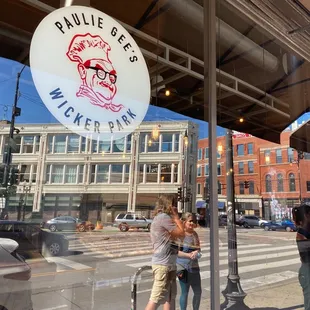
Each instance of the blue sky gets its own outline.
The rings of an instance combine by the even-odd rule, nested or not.
[[[29,67],[26,67],[23,72],[20,81],[20,94],[18,102],[18,106],[22,109],[21,116],[16,118],[16,124],[21,123],[25,124],[30,123],[59,123],[52,115],[45,106],[41,100],[37,92],[33,83]],[[12,107],[14,100],[17,73],[22,69],[23,65],[17,62],[0,57],[0,92],[1,96],[0,103],[0,119],[10,119],[12,111]],[[199,137],[203,138],[208,136],[208,123],[200,120],[192,119],[183,115],[173,112],[167,109],[160,108],[150,105],[144,121],[161,121],[192,120],[199,124]],[[310,114],[308,113],[299,119],[299,123],[307,120],[310,118]],[[225,134],[225,129],[218,127],[217,132],[218,136],[221,136]]]

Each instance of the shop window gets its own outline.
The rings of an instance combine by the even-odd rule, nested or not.
[[[248,164],[248,172],[249,174],[254,173],[254,162],[253,161],[249,161]]]
[[[68,142],[67,153],[78,153],[79,151],[79,143],[80,137],[77,135],[69,135],[68,138]]]
[[[306,181],[307,191],[308,192],[310,192],[310,181]]]
[[[209,157],[209,149],[207,146],[205,149],[205,159],[208,159]]]
[[[146,166],[146,183],[157,183],[158,181],[158,164],[151,164]]]
[[[122,183],[123,167],[123,165],[121,164],[112,164],[111,167],[110,183]]]
[[[162,152],[172,152],[173,142],[173,134],[168,133],[164,133],[163,135],[162,133]]]
[[[198,165],[197,170],[197,176],[200,177],[201,176],[201,172],[202,168],[201,165]]]
[[[240,156],[244,156],[244,144],[241,144],[237,145],[237,155]]]
[[[97,165],[97,172],[96,179],[96,183],[106,183],[108,182],[109,172],[109,165],[105,164],[103,165]]]
[[[249,194],[254,195],[252,194],[256,194],[255,193],[254,181],[249,181]]]
[[[248,143],[247,146],[248,155],[253,155],[254,154],[254,150],[253,143]]]
[[[67,165],[65,169],[65,183],[69,183],[71,184],[76,183],[77,179],[77,165]]]
[[[200,149],[202,148],[198,149],[198,160],[202,160],[202,149]]]
[[[207,164],[205,164],[205,169],[204,167],[205,172],[205,176],[208,176],[209,174],[209,165]]]
[[[239,162],[238,165],[238,174],[244,174],[244,163],[243,162]]]
[[[217,164],[217,175],[220,176],[222,175],[222,169],[220,168],[222,168],[221,165],[222,164]]]
[[[64,165],[53,165],[52,167],[51,178],[51,182],[52,184],[57,183],[55,184],[63,183],[63,177],[64,169]]]
[[[266,192],[272,192],[272,182],[271,175],[268,174],[267,176],[266,174],[265,181]]]
[[[287,151],[288,158],[288,162],[293,162],[294,160],[294,152],[293,148],[288,148]]]
[[[239,191],[240,195],[243,195],[244,193],[244,183],[245,182],[241,181],[239,183]]]
[[[123,139],[120,139],[113,141],[113,145],[112,150],[113,153],[120,153],[124,152],[125,146],[125,138],[121,138]]]
[[[284,191],[283,180],[283,176],[282,174],[278,174],[277,177],[277,192],[282,192]]]
[[[32,153],[30,154],[34,153],[34,146],[35,140],[35,136],[23,136],[23,144],[22,153]]]
[[[276,152],[276,163],[282,163],[282,149],[277,149]]]
[[[200,195],[201,193],[201,184],[199,183],[197,183],[197,195]]]
[[[291,192],[295,192],[296,190],[296,186],[295,177],[294,173],[290,173],[289,176],[289,191]]]
[[[171,183],[171,177],[172,169],[172,165],[170,164],[162,164],[161,166],[161,170],[160,181],[164,183]]]
[[[179,148],[180,144],[179,142],[180,138],[180,134],[175,134],[175,145],[174,152],[179,152],[180,150],[179,151],[180,146]]]
[[[173,181],[174,183],[178,183],[178,166],[179,168],[178,164],[174,164],[174,173],[173,171],[174,176]]]
[[[125,164],[124,173],[124,183],[129,183],[130,170],[130,166],[129,164]]]

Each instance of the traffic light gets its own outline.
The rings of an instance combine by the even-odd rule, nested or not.
[[[247,190],[249,187],[249,181],[244,181],[244,186]]]
[[[8,186],[10,186],[17,185],[18,183],[19,171],[18,169],[14,167],[10,167],[9,174],[8,182]]]
[[[182,194],[183,190],[182,192],[182,187],[179,187],[178,190],[178,201],[182,201],[183,199],[183,195]]]

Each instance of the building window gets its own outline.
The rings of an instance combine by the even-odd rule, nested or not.
[[[291,192],[295,192],[296,190],[296,186],[295,177],[294,173],[290,173],[289,176],[289,191]]]
[[[272,192],[272,184],[271,175],[267,174],[269,175],[266,175],[265,180],[266,192]]]
[[[140,145],[140,153],[142,153],[146,152],[146,144],[148,141],[147,142],[148,137],[146,133],[142,133],[141,132],[139,141]]]
[[[128,164],[123,165],[125,166],[124,169],[124,183],[129,183],[130,171],[130,165]]]
[[[22,153],[34,153],[34,149],[35,137],[33,136],[23,136],[23,144]]]
[[[248,143],[247,146],[248,155],[253,155],[254,152],[253,143]]]
[[[123,164],[112,164],[111,167],[110,183],[122,183],[123,169]]]
[[[276,163],[282,163],[282,149],[277,149],[276,152]]]
[[[87,139],[85,137],[81,137],[81,153],[85,153],[86,151],[86,145]]]
[[[156,164],[146,165],[146,183],[157,183],[158,181],[158,165]]]
[[[63,177],[64,169],[64,165],[54,165],[52,166],[51,179],[51,183],[54,184],[58,184],[63,183]]]
[[[265,159],[265,163],[268,164],[270,164],[271,159],[270,156],[271,152],[270,154],[270,150],[265,150],[264,155]]]
[[[132,135],[130,134],[131,135],[127,135],[126,138],[126,153],[130,153],[131,151],[132,139]]]
[[[125,138],[123,138],[113,141],[112,150],[113,153],[123,153],[125,148]]]
[[[293,148],[288,148],[287,151],[288,158],[288,162],[293,162],[294,160],[294,152]]]
[[[179,147],[180,143],[179,142],[180,138],[180,134],[175,134],[175,143],[174,152],[179,152]]]
[[[66,149],[66,135],[55,135],[54,149],[54,153],[65,153]]]
[[[205,149],[205,159],[208,159],[209,157],[209,149],[207,146]]]
[[[200,149],[202,148],[198,149],[198,160],[202,160],[202,149]]]
[[[204,173],[205,171],[205,176],[208,176],[209,174],[209,165],[207,164],[205,164],[205,167],[204,171],[205,169]]]
[[[79,151],[79,143],[80,137],[77,135],[69,135],[68,138],[68,142],[67,153],[78,153]]]
[[[306,184],[307,188],[307,192],[310,192],[310,181],[307,181]]]
[[[201,172],[202,168],[201,165],[198,165],[197,170],[197,176],[200,177],[201,176]]]
[[[221,195],[222,193],[222,185],[220,181],[218,181],[218,194]]]
[[[241,144],[237,145],[237,155],[240,156],[244,156],[244,144]]]
[[[221,157],[221,153],[219,152],[217,152],[217,159],[220,159]]]
[[[36,165],[32,165],[31,181],[32,183],[36,183],[37,171],[37,165],[35,164]]]
[[[249,194],[253,194],[251,195],[255,194],[254,181],[249,181]]]
[[[104,154],[105,153],[111,153],[111,142],[109,141],[99,141],[98,144],[98,153]]]
[[[173,150],[173,134],[169,133],[165,133],[163,134],[162,135],[162,152],[172,152]]]
[[[173,181],[174,183],[178,183],[178,166],[179,168],[178,164],[174,164],[174,173],[173,171],[174,176]]]
[[[248,172],[249,174],[254,173],[254,162],[253,161],[249,161],[248,164]]]
[[[199,183],[197,183],[197,195],[200,195],[201,193],[201,184]]]
[[[108,183],[109,171],[109,165],[105,164],[101,165],[97,165],[96,183]],[[93,170],[92,173],[93,175]]]
[[[238,165],[238,174],[244,174],[244,163],[243,162],[239,162]]]
[[[79,165],[78,167],[79,171],[78,178],[78,183],[83,184],[84,182],[84,169],[85,165]]]
[[[139,167],[139,183],[143,183],[144,181],[144,164],[140,164]]]
[[[303,153],[305,161],[306,160],[310,160],[310,153]]]
[[[244,183],[245,182],[241,181],[239,183],[239,192],[242,196],[244,193]]]
[[[26,182],[30,182],[31,177],[30,175],[31,169],[31,165],[21,165],[20,172],[20,181],[21,183]]]
[[[147,146],[147,152],[159,152],[159,140],[152,140],[151,137],[151,133],[148,137]]]
[[[221,164],[217,164],[217,174],[218,176],[222,175],[222,173]]]
[[[172,166],[171,164],[161,164],[161,170],[160,181],[164,183],[171,183]]]
[[[65,183],[69,183],[71,184],[76,183],[77,179],[77,165],[67,165],[65,171]]]
[[[278,174],[277,177],[277,192],[282,192],[284,191],[283,182],[283,176],[282,174]]]

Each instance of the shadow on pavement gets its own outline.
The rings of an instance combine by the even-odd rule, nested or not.
[[[291,310],[304,309],[304,305],[302,304],[294,306],[293,306],[282,308],[268,307],[256,308],[258,307],[252,308],[245,307],[248,309],[251,310]],[[236,307],[232,307],[228,309],[231,310],[240,310],[240,308]],[[226,306],[226,304],[222,304],[221,306],[221,310],[224,310]]]
[[[66,252],[64,256],[65,256],[80,255],[84,253],[83,251],[70,251],[70,250]]]

